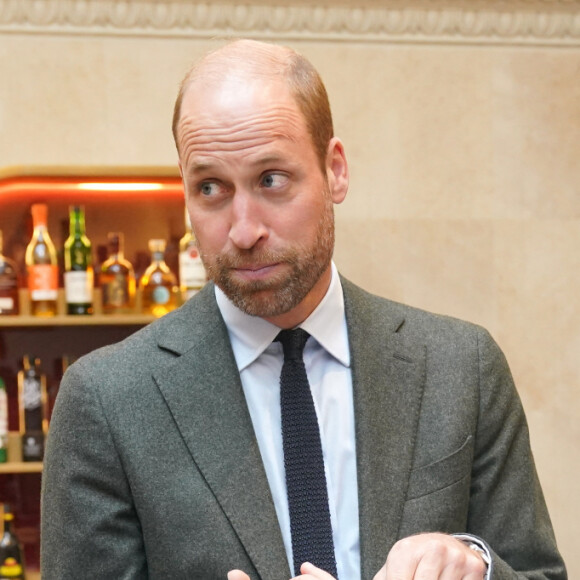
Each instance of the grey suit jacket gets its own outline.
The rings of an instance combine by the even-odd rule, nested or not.
[[[203,291],[183,306],[116,345],[100,349],[79,360],[65,374],[54,411],[47,446],[42,496],[42,580],[181,579],[225,580],[228,569],[242,568],[255,580],[288,580],[291,576],[269,488],[225,325],[215,302],[213,284],[208,284]],[[343,279],[352,363],[356,423],[362,578],[368,580],[381,568],[392,545],[402,537],[425,531],[470,532],[485,540],[493,551],[493,578],[562,579],[566,578],[533,464],[524,415],[503,355],[484,329],[454,319],[433,315],[370,295]]]

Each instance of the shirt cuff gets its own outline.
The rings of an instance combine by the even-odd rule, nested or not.
[[[484,577],[484,580],[492,580],[492,572],[493,564],[490,549],[484,541],[477,537],[470,534],[452,534],[453,537],[463,542],[469,547],[479,553],[487,566],[487,571]]]

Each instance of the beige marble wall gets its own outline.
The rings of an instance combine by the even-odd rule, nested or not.
[[[490,329],[508,356],[528,415],[534,452],[561,548],[568,562],[571,578],[580,577],[580,566],[575,556],[580,506],[577,497],[580,438],[580,43],[578,2],[536,2],[541,18],[534,19],[534,2],[525,2],[526,20],[464,13],[465,30],[457,36],[448,20],[423,13],[423,29],[403,20],[404,11],[388,12],[388,2],[368,2],[369,7],[346,14],[340,11],[309,8],[312,18],[302,27],[303,15],[286,25],[283,12],[272,12],[269,26],[278,26],[278,32],[266,28],[264,13],[226,11],[203,34],[178,26],[154,30],[114,30],[114,25],[82,23],[23,22],[1,11],[11,0],[0,0],[0,166],[49,164],[82,165],[173,165],[176,160],[169,127],[176,86],[189,63],[213,44],[212,34],[250,34],[290,44],[310,57],[323,73],[331,96],[337,132],[344,139],[353,177],[348,199],[337,211],[338,232],[336,260],[344,274],[374,292],[425,308],[478,322]]]

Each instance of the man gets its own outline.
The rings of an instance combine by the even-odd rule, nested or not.
[[[334,136],[326,91],[312,65],[289,49],[242,39],[207,55],[186,77],[175,107],[174,130],[189,215],[211,283],[182,307],[119,344],[92,353],[71,367],[63,380],[51,424],[43,479],[42,580],[73,578],[283,580],[293,577],[324,580],[453,580],[566,578],[533,464],[524,415],[503,356],[488,334],[478,327],[373,297],[339,276],[331,260],[334,242],[333,204],[342,202],[348,190],[348,170],[342,142]],[[326,514],[331,530],[330,567],[316,566],[297,556],[299,543],[290,484],[282,395],[287,348],[275,340],[281,329],[302,328],[303,360],[317,415]],[[315,531],[306,533],[306,544],[315,544]],[[321,517],[312,506],[312,519]],[[308,480],[308,469],[298,479]]]

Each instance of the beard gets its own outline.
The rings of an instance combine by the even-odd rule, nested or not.
[[[334,246],[334,221],[333,204],[329,192],[325,191],[325,207],[313,239],[306,243],[297,242],[284,250],[251,249],[245,250],[237,250],[212,256],[205,253],[202,245],[198,246],[202,260],[206,268],[208,276],[240,310],[249,315],[267,318],[287,313],[303,301],[330,264]],[[232,270],[254,264],[267,264],[280,263],[289,266],[289,271],[274,274],[266,280],[239,280],[232,274]]]

